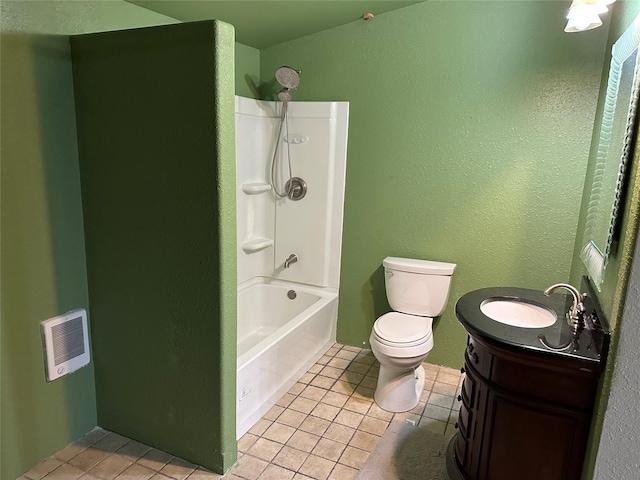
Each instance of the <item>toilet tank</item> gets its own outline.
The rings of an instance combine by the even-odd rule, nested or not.
[[[395,257],[386,257],[383,261],[385,276],[386,295],[391,308],[395,311],[419,316],[436,317],[442,314],[448,300],[452,275],[457,264]]]

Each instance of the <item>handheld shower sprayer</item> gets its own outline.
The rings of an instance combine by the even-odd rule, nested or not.
[[[270,182],[273,192],[277,198],[282,198],[287,197],[293,200],[300,200],[305,194],[299,195],[295,193],[291,161],[290,145],[287,141],[286,149],[288,170],[288,180],[285,184],[285,191],[279,191],[277,179],[277,159],[280,142],[283,141],[283,127],[286,131],[286,135],[288,138],[288,104],[292,98],[292,90],[298,86],[300,81],[299,75],[302,71],[286,66],[281,66],[276,70],[275,75],[276,80],[283,88],[278,94],[278,100],[282,103],[279,129],[271,162],[271,177]],[[284,165],[280,168],[284,171]]]

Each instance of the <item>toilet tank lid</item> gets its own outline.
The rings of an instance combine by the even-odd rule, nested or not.
[[[435,261],[424,260],[393,257],[386,257],[383,261],[383,266],[389,269],[402,271],[411,273],[415,273],[429,275],[452,275],[457,265],[452,263],[439,262]]]

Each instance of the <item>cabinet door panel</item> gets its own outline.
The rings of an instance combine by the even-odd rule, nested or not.
[[[481,477],[488,480],[501,479],[535,480],[544,479],[568,480],[575,477],[568,475],[571,456],[571,448],[576,426],[575,420],[562,414],[525,406],[521,403],[515,403],[498,395],[491,395],[490,404],[490,438],[485,437],[488,447],[486,451],[485,474]]]

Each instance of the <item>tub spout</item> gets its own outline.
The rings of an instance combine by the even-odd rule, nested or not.
[[[291,254],[284,262],[284,268],[289,268],[291,264],[292,264],[298,261],[298,258],[296,254]]]

